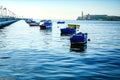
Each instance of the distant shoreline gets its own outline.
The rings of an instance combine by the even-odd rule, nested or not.
[[[80,17],[79,15],[76,20],[91,20],[104,21],[120,21],[120,16],[114,16],[102,15],[93,15],[87,14],[89,15],[83,15]]]
[[[120,20],[76,20],[79,21],[120,21]]]

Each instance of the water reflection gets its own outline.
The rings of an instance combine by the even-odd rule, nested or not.
[[[82,45],[78,44],[80,45],[75,45],[71,44],[70,47],[70,51],[81,52],[85,52],[87,48],[87,45]]]
[[[0,48],[5,48],[7,45],[7,43],[2,41],[0,41]]]
[[[0,59],[9,59],[11,57],[3,56],[5,57],[0,57]]]
[[[3,40],[3,37],[6,38],[6,34],[4,33],[3,29],[0,29],[0,48],[2,48],[6,47],[7,43],[6,44],[6,40]]]
[[[42,39],[41,43],[42,41],[41,45],[42,43],[43,47],[49,47],[51,43],[52,39],[52,28],[47,28],[45,29],[40,29],[40,34]]]
[[[49,29],[40,29],[40,33],[43,35],[51,35],[52,33],[52,28],[47,28]]]

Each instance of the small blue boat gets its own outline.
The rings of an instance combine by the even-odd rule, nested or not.
[[[51,28],[52,26],[52,21],[50,20],[41,20],[40,23],[40,28],[42,29]]]
[[[68,34],[72,35],[70,34],[76,34],[76,28],[78,28],[79,30],[80,25],[70,24],[68,24],[68,27],[60,29],[61,31],[61,35],[70,35]]]
[[[73,29],[66,27],[68,28],[64,28],[60,29],[61,31],[61,35],[65,35],[74,34],[76,33],[76,29],[74,27]]]
[[[66,22],[64,21],[58,21],[57,24],[64,24]]]
[[[71,44],[80,45],[78,44],[83,45],[87,43],[87,33],[84,33],[80,32],[76,34],[71,37],[70,40]]]

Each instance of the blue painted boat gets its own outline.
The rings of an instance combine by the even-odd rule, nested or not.
[[[73,29],[66,27],[68,28],[64,28],[60,29],[61,31],[61,35],[74,34],[76,33],[76,29],[74,27]]]
[[[87,42],[87,33],[84,33],[80,32],[76,34],[71,37],[70,40],[71,44],[86,44]]]
[[[58,21],[57,24],[64,24],[66,22],[64,21]]]
[[[61,35],[67,35],[72,34],[76,34],[76,28],[79,28],[80,26],[81,25],[69,24],[68,23],[68,27],[60,29],[61,31]]]
[[[52,21],[50,20],[41,20],[40,23],[40,28],[42,29],[51,28],[52,26]]]

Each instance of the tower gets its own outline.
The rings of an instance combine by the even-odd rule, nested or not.
[[[81,14],[83,20],[83,10],[82,12],[82,16]]]

